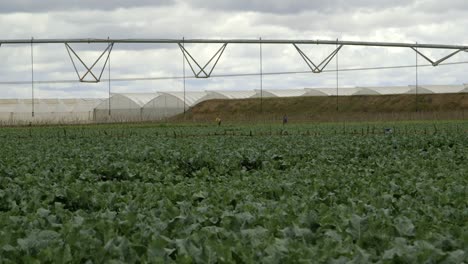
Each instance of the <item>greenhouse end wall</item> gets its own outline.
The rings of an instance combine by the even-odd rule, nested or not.
[[[34,113],[33,117],[32,112],[26,113],[16,113],[12,112],[4,113],[6,112],[0,113],[0,125],[15,125],[38,124],[79,124],[92,123],[94,122],[93,111],[88,112],[74,113],[65,112],[61,113],[51,112],[46,113],[42,112]]]
[[[120,122],[161,121],[180,114],[198,103],[212,99],[225,99],[248,98],[259,96],[258,90],[240,90],[236,91],[176,92],[112,94],[111,98],[103,99],[34,99],[0,99],[0,125],[58,124],[72,124],[95,123]],[[362,87],[348,88],[338,88],[338,96],[369,95],[422,94],[468,93],[467,85],[421,85],[416,91],[415,86]],[[263,90],[263,96],[285,97],[296,96],[336,96],[337,88],[306,88],[304,89]]]
[[[94,122],[93,110],[96,105],[103,100],[99,99],[35,99],[33,104],[31,99],[0,99],[0,125],[14,125],[37,124],[62,124],[85,123],[90,123]]]
[[[106,122],[138,122],[143,120],[142,109],[140,108],[136,108],[138,109],[109,109],[95,109],[94,112],[94,120],[99,123]]]

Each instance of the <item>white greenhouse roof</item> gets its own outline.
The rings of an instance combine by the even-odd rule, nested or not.
[[[113,93],[110,98],[108,98],[99,103],[95,108],[98,109],[109,109],[109,101],[110,99],[111,108],[117,109],[136,108],[141,108],[147,103],[159,95],[156,93]],[[129,106],[132,105],[132,107]]]
[[[142,107],[147,103],[155,98],[160,94],[157,93],[116,93],[111,96],[112,99],[112,96],[117,95],[125,97]]]
[[[359,92],[360,90],[360,88],[339,88],[338,91],[338,95],[341,96],[348,96],[353,95]],[[334,95],[336,95],[336,91],[335,90]]]
[[[63,112],[88,112],[93,110],[103,99],[34,99],[34,111],[39,113],[56,112],[56,113]],[[32,112],[32,99],[0,99],[0,112],[17,112],[19,113]]]
[[[420,85],[419,88],[423,87],[424,88],[432,91],[435,93],[441,94],[442,93],[457,93],[461,91],[465,88],[464,85]]]
[[[76,99],[76,101],[73,105],[72,103],[72,111],[75,112],[83,112],[94,111],[92,110],[98,106],[98,105],[104,101],[106,100],[104,99]]]
[[[0,112],[13,112],[18,104],[19,104],[21,99],[0,99]]]
[[[317,93],[321,93],[325,94],[329,96],[336,96],[337,92],[337,89],[335,88],[307,88],[305,89],[309,94],[313,91]],[[360,90],[357,88],[339,88],[338,91],[338,95],[343,96],[349,96],[354,94]]]
[[[22,102],[16,105],[15,106],[13,112],[18,113],[31,112],[32,110],[32,105],[30,104],[26,104]]]
[[[336,88],[305,88],[306,94],[306,95],[323,94],[327,96],[336,95]]]
[[[307,92],[303,89],[271,89],[263,90],[263,93],[261,90],[255,89],[256,94],[251,97],[260,97],[262,92],[262,97],[297,97],[302,96]]]
[[[305,89],[305,94],[302,96],[329,96],[329,94],[319,90],[315,88],[305,88],[304,91]]]
[[[362,95],[379,95],[380,93],[374,90],[362,87],[358,87],[356,88],[338,88],[338,95],[341,96]],[[317,94],[317,96],[324,96],[322,95],[331,96],[336,96],[337,94],[337,88],[306,88],[307,92],[307,95],[312,95]]]
[[[420,86],[419,85],[417,89],[416,90],[416,86],[412,86],[408,87],[411,88],[404,94],[416,94],[416,91],[419,94],[434,94],[434,91],[428,89]]]
[[[242,99],[249,98],[255,95],[256,93],[255,91],[251,90],[240,90],[222,91],[219,90],[215,91],[206,91],[207,94],[212,98],[219,97],[219,99]]]
[[[382,94],[377,91],[369,88],[361,87],[363,88],[357,88],[357,91],[352,95],[380,95]]]
[[[65,104],[65,102],[61,101],[59,101],[56,105],[55,103],[55,107],[53,107],[52,111],[55,112],[72,112],[73,108],[72,106]]]
[[[77,99],[44,99],[36,98],[34,101],[34,111],[38,113],[79,113],[90,112],[96,109],[107,109],[109,105],[109,99],[87,99],[83,98]],[[138,109],[144,107],[151,107],[150,103],[157,99],[172,99],[172,102],[176,102],[178,106],[183,105],[184,99],[184,92],[180,91],[172,92],[167,90],[166,92],[144,93],[114,93],[111,97],[111,108],[118,109]],[[185,103],[189,107],[205,100],[216,99],[242,99],[247,98],[260,97],[260,90],[235,90],[187,91],[185,94]],[[342,88],[338,89],[338,96],[365,95],[380,95],[407,94],[416,94],[415,85],[412,86],[390,86]],[[263,97],[323,96],[336,96],[337,91],[336,87],[330,87],[328,88],[283,89],[269,89],[263,90]],[[32,112],[32,99],[0,99],[0,113],[28,113]],[[468,93],[468,84],[461,85],[419,85],[417,93],[422,94],[461,93]]]
[[[458,93],[468,93],[468,87],[465,88]]]
[[[31,122],[52,123],[73,122],[85,122],[85,123],[94,121],[93,116],[94,107],[100,102],[101,102],[105,99],[61,99],[39,98],[35,98],[34,101],[30,99],[0,99],[0,122],[14,123]],[[35,116],[31,115],[34,110]]]
[[[407,93],[410,89],[410,87],[406,86],[380,86],[376,87],[357,87],[360,88],[372,90],[382,95],[402,94],[403,94]]]
[[[207,93],[203,91],[200,92],[196,91],[187,91],[184,96],[184,92],[159,92],[159,96],[172,96],[178,99],[183,102],[184,102],[184,98],[185,96],[185,104],[189,106],[192,106],[200,102],[201,99],[207,95]]]

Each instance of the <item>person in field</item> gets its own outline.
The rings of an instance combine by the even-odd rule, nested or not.
[[[288,119],[287,115],[284,115],[283,118],[283,125],[286,125],[288,123]]]
[[[219,116],[214,120],[217,122],[218,126],[221,126],[221,118]]]

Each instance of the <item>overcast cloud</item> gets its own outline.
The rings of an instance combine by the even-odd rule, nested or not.
[[[386,1],[364,0],[331,0],[327,1],[309,0],[239,0],[235,1],[185,0],[129,1],[123,0],[105,1],[77,0],[64,1],[52,0],[22,0],[12,1],[0,0],[0,39],[38,38],[200,38],[329,39],[405,42],[458,44],[468,44],[468,1],[458,0],[437,1],[433,0],[406,0]],[[111,78],[165,77],[182,75],[182,55],[177,45],[115,45],[111,57]],[[415,64],[415,53],[408,49],[383,48],[344,47],[339,54],[339,68],[350,68],[380,66],[411,65]],[[35,80],[72,80],[77,78],[65,48],[61,45],[34,45],[34,58]],[[340,73],[338,84],[342,87],[384,85],[415,85],[415,69],[406,69]],[[31,79],[30,46],[2,45],[0,49],[0,82],[11,81],[27,81]],[[213,74],[259,73],[259,45],[229,45]],[[291,45],[263,45],[263,72],[294,71],[306,71],[308,67]],[[36,84],[36,95],[40,97],[107,97],[107,83],[91,84],[76,83],[52,84]],[[336,87],[336,77],[334,72],[319,74],[305,74],[264,76],[264,88]],[[464,65],[421,68],[419,79],[421,84],[457,84],[468,83],[468,65]],[[187,90],[222,89],[259,89],[259,76],[187,80]],[[182,90],[182,80],[161,80],[159,81],[112,82],[112,92],[148,92],[160,90]],[[0,98],[27,98],[31,93],[31,85],[0,85]],[[105,45],[82,44],[72,46],[87,63],[92,63],[104,49]],[[201,62],[207,61],[220,45],[198,45],[187,45],[187,49]],[[303,49],[312,58],[319,61],[335,48],[329,46],[303,45]],[[434,51],[426,50],[427,54],[435,59],[451,52],[440,50]],[[462,52],[447,62],[468,61],[468,53]],[[334,59],[328,67],[333,70],[336,66]],[[103,78],[109,78],[106,70]],[[187,75],[192,74],[187,66]],[[419,63],[425,63],[420,56]]]
[[[63,11],[90,10],[99,10],[110,11],[121,8],[123,9],[127,8],[142,7],[150,7],[176,4],[174,0],[141,0],[137,1],[121,0],[95,1],[97,0],[42,0],[38,1],[30,0],[17,0],[13,1],[7,0],[0,1],[1,6],[0,13],[7,13],[20,12],[31,13],[40,12]]]

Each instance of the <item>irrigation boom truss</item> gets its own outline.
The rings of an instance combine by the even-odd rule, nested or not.
[[[89,82],[96,83],[100,82],[105,67],[110,59],[111,52],[115,44],[123,43],[144,44],[177,44],[181,51],[185,60],[188,64],[193,73],[193,78],[207,78],[211,77],[214,70],[225,50],[228,44],[267,44],[292,45],[297,51],[309,68],[312,73],[319,73],[324,72],[326,67],[338,54],[342,47],[349,46],[386,47],[405,48],[409,48],[415,51],[417,55],[421,56],[433,66],[437,66],[462,51],[468,51],[468,45],[429,44],[409,43],[383,42],[352,41],[332,40],[305,40],[265,39],[168,39],[99,39],[95,38],[75,39],[32,39],[25,39],[0,40],[0,45],[15,45],[26,44],[31,45],[31,55],[33,44],[64,44],[77,75],[80,82]],[[92,65],[87,65],[83,61],[70,45],[77,43],[102,43],[107,44],[107,47]],[[184,45],[186,44],[221,44],[221,46],[213,56],[204,64],[199,63],[192,55]],[[336,49],[329,54],[326,58],[318,63],[313,61],[298,45],[335,45]],[[433,60],[417,49],[439,49],[450,50],[449,54],[437,60]],[[104,67],[97,72],[92,71],[102,58],[105,58]],[[81,75],[76,66],[80,62],[87,71]]]
[[[280,39],[276,40],[270,39],[104,39],[86,38],[84,39],[26,39],[0,40],[0,44],[28,44],[32,43],[39,44],[90,43],[142,43],[165,44],[180,44],[184,43],[189,44],[222,44],[226,43],[231,44],[309,44],[357,46],[391,47],[424,48],[447,49],[457,49],[466,50],[468,49],[468,45],[429,44],[382,42],[345,41],[337,40],[284,40]]]
[[[263,83],[262,76],[267,75],[297,73],[293,72],[263,73],[262,65],[262,44],[292,45],[302,58],[309,68],[311,73],[319,73],[333,71],[325,69],[334,58],[336,59],[336,85],[337,107],[338,111],[338,71],[339,73],[338,55],[343,46],[357,46],[399,48],[408,48],[415,52],[416,64],[412,66],[400,66],[354,69],[340,69],[343,71],[381,69],[401,68],[416,67],[416,99],[418,92],[418,56],[423,58],[431,64],[420,66],[433,66],[463,64],[468,62],[447,63],[443,62],[461,52],[468,52],[468,45],[430,44],[383,42],[349,41],[335,40],[314,40],[256,39],[141,39],[98,39],[94,38],[78,39],[30,39],[0,40],[0,45],[31,45],[31,78],[32,114],[34,118],[34,83],[58,83],[71,81],[34,81],[34,61],[33,44],[64,44],[67,52],[80,82],[100,83],[106,66],[108,67],[109,97],[111,96],[111,72],[110,65],[111,53],[115,44],[177,44],[183,54],[183,77],[138,78],[128,79],[123,80],[179,79],[184,78],[184,106],[185,104],[185,61],[193,72],[193,78],[210,78],[228,44],[259,44],[259,62],[260,89],[261,93],[260,98],[262,103]],[[78,43],[97,43],[108,44],[92,65],[87,65],[70,45]],[[216,52],[206,63],[201,63],[196,60],[185,46],[185,44],[221,44],[220,48]],[[324,59],[318,63],[313,61],[298,45],[332,45],[336,48]],[[449,51],[447,55],[437,60],[433,60],[419,49],[441,49]],[[96,72],[92,71],[102,58],[105,58],[104,65]],[[242,74],[234,75],[224,74],[215,77],[232,76],[249,76],[258,74]],[[84,67],[86,72],[81,74],[77,67],[78,62]],[[17,82],[0,82],[0,84],[20,84],[25,82],[19,81]]]

